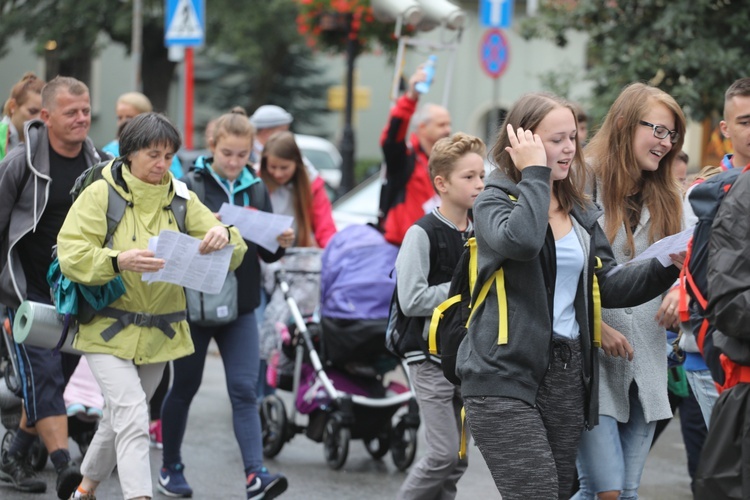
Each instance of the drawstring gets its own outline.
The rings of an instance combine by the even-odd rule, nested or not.
[[[567,342],[563,341],[553,338],[552,344],[553,352],[553,356],[556,355],[559,360],[563,363],[563,370],[567,369],[567,364],[571,361],[572,355],[572,351],[570,346]]]

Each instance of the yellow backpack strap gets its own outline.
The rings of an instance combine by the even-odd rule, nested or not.
[[[444,312],[449,308],[461,300],[461,295],[457,294],[444,301],[435,308],[432,315],[429,328],[428,338],[429,352],[434,355],[438,355],[437,348],[437,328],[441,319],[442,319]]]
[[[498,345],[506,345],[508,342],[508,311],[503,269],[502,268],[494,273],[494,280],[496,287],[496,292],[498,304],[499,319],[498,330]]]
[[[470,251],[469,268],[469,291],[470,295],[473,294],[474,289],[478,273],[478,255],[476,239],[477,238],[473,237],[466,241]]]
[[[593,344],[594,347],[601,347],[601,331],[602,327],[601,325],[602,321],[601,310],[601,295],[597,276],[594,272],[593,279],[592,293],[593,307],[593,335],[594,333]],[[600,270],[603,266],[602,262],[599,257],[595,257],[596,261],[595,270]]]
[[[460,415],[461,419],[461,431],[460,440],[459,455],[459,459],[465,459],[467,455],[467,433],[465,416],[466,414],[465,407],[462,407]]]

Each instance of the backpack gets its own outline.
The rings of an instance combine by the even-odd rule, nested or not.
[[[508,344],[507,300],[505,295],[504,272],[501,267],[477,290],[478,256],[476,240],[473,236],[467,242],[451,281],[448,299],[435,308],[430,322],[428,344],[430,354],[440,356],[444,376],[454,384],[459,385],[460,381],[456,374],[456,359],[459,346],[468,333],[468,328],[474,313],[484,301],[492,285],[496,284],[500,311],[498,345]]]
[[[679,308],[681,321],[689,323],[693,329],[698,347],[720,391],[729,388],[725,375],[725,368],[722,363],[722,351],[737,351],[733,349],[717,349],[717,343],[725,345],[733,341],[712,326],[706,317],[708,284],[707,277],[709,246],[713,222],[720,205],[743,169],[733,168],[709,178],[694,187],[688,199],[698,220],[688,247],[680,278],[681,287]],[[732,362],[741,362],[750,364],[750,360],[736,359]],[[725,352],[726,356],[731,356],[732,352]],[[688,306],[688,297],[693,299]]]
[[[386,331],[386,348],[391,352],[399,357],[409,360],[421,360],[422,356],[433,363],[440,364],[440,359],[438,355],[429,352],[427,343],[423,337],[424,326],[426,317],[405,316],[398,299],[398,285],[397,283],[390,301],[388,325]],[[430,272],[428,278],[428,284],[432,286],[450,281],[454,273],[455,267],[461,256],[463,244],[459,241],[455,230],[450,228],[431,213],[419,220],[415,223],[424,229],[429,239],[430,255]]]
[[[96,312],[110,304],[126,291],[120,276],[101,286],[87,286],[73,283],[62,274],[56,254],[56,247],[53,251],[53,260],[48,270],[47,280],[50,285],[52,298],[58,313],[64,317],[64,330],[60,346],[67,334],[67,328],[73,318],[83,325],[92,321]],[[107,229],[105,235],[103,247],[111,247],[113,235],[129,203],[108,183]],[[113,176],[118,175],[123,163],[120,159],[102,161],[88,168],[80,174],[70,192],[74,202],[84,189],[103,177],[102,170],[111,162]],[[186,232],[185,219],[187,208],[187,200],[175,195],[170,205],[180,232]]]

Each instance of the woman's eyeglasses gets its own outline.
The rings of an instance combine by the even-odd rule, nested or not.
[[[650,127],[653,129],[653,134],[656,138],[663,139],[670,135],[670,141],[673,145],[679,140],[680,134],[676,131],[671,131],[667,128],[661,125],[657,125],[650,123],[646,121],[641,120],[638,122],[642,125]]]

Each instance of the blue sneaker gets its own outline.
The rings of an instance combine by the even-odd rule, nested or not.
[[[269,500],[277,497],[283,493],[288,487],[288,482],[285,476],[281,474],[270,474],[267,469],[264,467],[258,471],[250,473],[247,478],[247,484],[246,488],[247,494],[247,500]]]
[[[192,497],[193,492],[186,480],[184,476],[184,465],[180,463],[171,465],[165,465],[160,469],[159,480],[157,486],[158,491],[165,495],[172,497]]]

